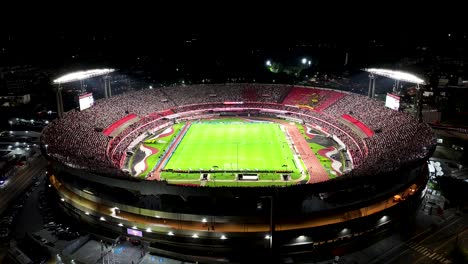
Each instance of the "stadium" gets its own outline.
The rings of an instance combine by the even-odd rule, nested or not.
[[[206,262],[237,261],[253,256],[292,256],[336,249],[375,234],[414,211],[424,194],[427,178],[427,160],[434,150],[435,140],[429,127],[408,114],[387,108],[380,102],[361,95],[323,88],[273,84],[232,83],[226,84],[183,85],[139,90],[96,101],[88,110],[66,112],[63,117],[52,122],[43,132],[41,142],[42,151],[49,160],[48,179],[64,212],[84,223],[97,226],[112,233],[136,237],[148,242],[153,252],[182,259]]]

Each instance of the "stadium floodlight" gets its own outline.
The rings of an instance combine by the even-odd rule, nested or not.
[[[425,81],[422,79],[413,74],[406,72],[392,70],[386,69],[371,68],[367,68],[363,70],[369,73],[390,78],[411,83],[420,84],[425,84]]]
[[[115,69],[111,69],[110,68],[106,69],[96,69],[83,71],[79,71],[67,74],[60,77],[54,80],[53,81],[54,84],[60,84],[72,82],[81,80],[98,76],[103,75],[105,75],[115,71]]]

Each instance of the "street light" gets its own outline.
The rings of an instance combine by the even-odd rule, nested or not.
[[[307,58],[302,58],[301,62],[303,63],[301,64],[307,64],[307,60],[308,62]]]

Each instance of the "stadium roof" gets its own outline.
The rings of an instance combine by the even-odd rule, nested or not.
[[[425,81],[422,79],[413,74],[405,72],[386,69],[371,68],[367,68],[363,70],[365,71],[374,74],[394,79],[411,83],[420,84],[425,84]]]
[[[114,69],[92,69],[94,70],[80,71],[79,71],[67,74],[60,77],[54,80],[53,81],[54,84],[59,84],[72,82],[85,79],[94,77],[107,74],[112,72],[116,70]]]

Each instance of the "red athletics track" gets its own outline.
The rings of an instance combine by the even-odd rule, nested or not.
[[[295,125],[292,125],[288,123],[283,123],[287,129],[288,132],[294,143],[296,150],[304,162],[310,176],[308,183],[316,183],[326,181],[330,179],[327,173],[322,165],[318,159],[312,151],[306,140]]]

